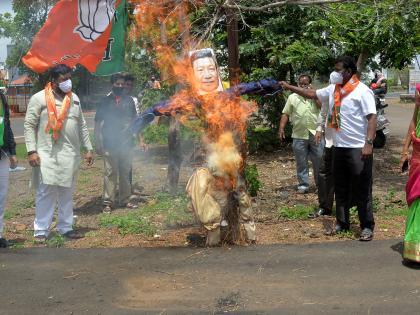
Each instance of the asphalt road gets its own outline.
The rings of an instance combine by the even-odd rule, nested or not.
[[[400,240],[366,242],[352,241],[305,245],[281,245],[206,249],[200,248],[152,248],[100,249],[55,249],[51,248],[0,250],[0,315],[35,314],[212,314],[232,313],[237,314],[418,314],[420,294],[420,267],[402,265]]]

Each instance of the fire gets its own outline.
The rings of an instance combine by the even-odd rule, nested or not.
[[[246,153],[246,123],[249,117],[257,108],[254,102],[245,101],[233,92],[216,91],[204,94],[198,92],[200,84],[194,71],[190,56],[185,52],[180,55],[174,47],[179,47],[182,30],[180,19],[180,15],[186,7],[184,1],[139,1],[136,18],[137,25],[132,36],[142,36],[149,49],[154,51],[157,65],[167,82],[183,84],[184,88],[171,97],[169,108],[164,109],[173,115],[177,115],[181,122],[185,122],[191,116],[196,116],[205,123],[205,133],[203,141],[208,149],[207,163],[209,167],[216,177],[226,180],[227,178],[231,188],[235,187],[238,175],[242,172]],[[196,50],[203,47],[195,47],[188,38],[187,42],[188,50]],[[185,39],[181,42],[185,44]]]
[[[208,153],[209,151],[207,162],[209,168],[214,176],[227,179],[236,179],[238,175],[238,171],[242,162],[242,158],[238,151],[234,141],[233,134],[230,132],[225,132],[219,136],[217,141],[208,145]]]

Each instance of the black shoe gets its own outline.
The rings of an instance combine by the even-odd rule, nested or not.
[[[4,238],[0,238],[0,248],[7,248],[9,245],[8,241]]]
[[[364,228],[361,233],[359,240],[362,241],[371,241],[373,238],[373,230],[369,228]]]
[[[331,211],[328,211],[322,208],[319,208],[318,210],[308,215],[308,218],[314,219],[320,216],[331,216]]]
[[[342,225],[338,223],[337,223],[335,227],[335,232],[336,234],[349,231],[349,227]]]
[[[61,235],[64,236],[65,238],[72,239],[80,239],[84,237],[82,234],[77,232],[73,230],[69,231]]]

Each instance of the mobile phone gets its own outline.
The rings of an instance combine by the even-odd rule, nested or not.
[[[409,166],[408,161],[409,160],[405,160],[402,166],[401,172],[403,173],[407,171]]]

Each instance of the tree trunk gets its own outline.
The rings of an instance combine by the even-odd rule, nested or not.
[[[178,188],[179,175],[182,161],[181,139],[180,126],[178,120],[174,117],[170,117],[168,139],[168,168],[167,179],[169,192],[173,195],[177,194]]]
[[[357,64],[357,69],[359,78],[361,73],[365,68],[367,59],[368,59],[369,55],[369,53],[367,49],[365,47],[360,53],[358,57]]]

